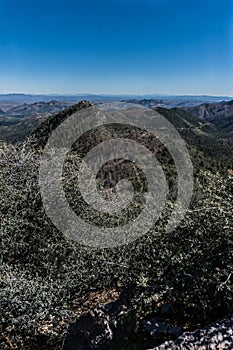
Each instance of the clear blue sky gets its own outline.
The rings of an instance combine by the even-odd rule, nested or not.
[[[76,0],[0,0],[0,93],[15,92],[42,93],[117,93],[146,94],[151,93],[233,95],[233,0],[91,0],[82,1]]]

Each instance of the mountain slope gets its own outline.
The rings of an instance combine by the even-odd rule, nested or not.
[[[167,119],[178,131],[187,144],[195,168],[203,167],[208,169],[224,171],[232,167],[231,160],[233,156],[232,150],[222,142],[223,132],[216,126],[207,121],[199,119],[188,111],[183,109],[177,108],[168,109],[159,107],[154,109]],[[115,124],[107,126],[100,127],[82,136],[75,144],[73,149],[78,150],[79,155],[83,156],[92,148],[102,141],[115,137],[121,137],[130,138],[145,145],[157,153],[157,155],[167,163],[172,163],[172,161],[161,143],[152,136],[145,133],[136,128],[129,129],[124,126]],[[77,104],[55,115],[53,115],[44,121],[32,134],[33,137],[40,146],[44,146],[48,138],[48,136],[67,116],[76,112],[82,108],[92,106],[91,102],[82,101]]]
[[[54,113],[58,112],[61,110],[66,108],[72,104],[68,102],[61,102],[53,100],[49,102],[36,102],[31,104],[27,104],[25,103],[22,105],[20,105],[11,109],[7,111],[7,115],[10,116],[22,116],[24,117],[29,116],[33,114],[37,114]]]
[[[170,121],[173,126],[175,126],[178,131],[187,144],[192,158],[193,163],[196,168],[203,167],[203,165],[209,169],[220,170],[224,168],[232,168],[233,151],[229,144],[225,144],[223,141],[226,135],[222,130],[212,123],[206,120],[199,119],[188,111],[184,109],[175,108],[171,109],[159,108],[155,109]]]
[[[69,102],[49,101],[51,102],[38,102],[31,104],[24,104],[17,106],[8,109],[5,113],[0,111],[0,140],[11,142],[15,142],[24,140],[26,136],[27,136],[39,125],[51,115],[67,108],[72,104]]]
[[[208,104],[203,104],[199,106],[193,107],[187,110],[194,116],[207,121],[212,124],[215,125],[222,134],[222,141],[227,144],[233,147],[233,100],[229,101],[220,103]]]
[[[92,105],[90,102],[86,101],[81,101],[76,104],[75,104],[64,110],[54,115],[52,115],[48,118],[40,125],[33,131],[31,135],[36,139],[38,144],[44,146],[52,130],[53,130],[65,120],[68,116],[73,114],[84,108],[91,107]]]
[[[123,328],[129,329],[130,336],[127,340],[123,331],[126,344],[119,341],[116,349],[144,348],[134,346],[139,333],[141,346],[145,339],[145,332],[141,335],[137,329],[143,320],[154,319],[190,330],[227,314],[232,310],[231,280],[232,272],[232,230],[232,178],[198,168],[199,172],[195,177],[195,188],[192,202],[181,225],[172,232],[168,233],[164,231],[170,211],[175,207],[175,200],[168,202],[168,207],[159,221],[143,236],[131,243],[112,249],[94,249],[70,239],[56,228],[48,218],[41,199],[38,174],[41,158],[41,148],[34,145],[29,138],[28,144],[15,146],[0,143],[0,185],[2,196],[0,203],[2,218],[1,236],[2,248],[0,271],[2,276],[0,306],[2,313],[0,348],[29,349],[57,349],[64,348],[64,336],[67,332],[68,324],[75,321],[80,314],[94,308],[96,303],[103,302],[100,293],[105,295],[107,299],[121,291],[127,292],[124,297],[130,310],[116,306],[121,313],[119,321]],[[61,180],[68,203],[75,213],[93,226],[106,227],[120,226],[135,219],[144,204],[137,196],[131,205],[115,216],[88,207],[79,190],[77,177],[81,159],[79,155],[80,149],[77,143],[76,153],[69,152],[64,163]],[[217,132],[214,126],[201,122],[186,111],[176,109],[172,110],[160,109],[160,113],[164,114],[177,128],[187,142],[193,160],[198,163],[200,154],[207,163],[212,158],[217,158]],[[44,145],[51,131],[55,128],[69,115],[80,116],[76,112],[85,107],[91,106],[90,102],[82,102],[50,117],[39,126],[33,133],[40,146]],[[135,137],[137,141],[150,142],[151,137],[143,139],[144,132],[133,130],[130,135],[125,125],[121,128],[116,125],[93,133],[93,144],[101,138],[118,135]],[[158,151],[161,161],[172,172],[168,182],[169,190],[176,176],[173,171],[174,164],[166,156],[165,150],[161,147]],[[208,139],[215,148],[215,157],[205,157],[204,148]],[[124,170],[120,166],[113,168],[113,162],[108,170],[113,180]],[[86,233],[88,245],[90,233],[87,228]],[[211,128],[203,135],[201,130],[205,128]],[[88,137],[82,139],[90,146]],[[104,181],[108,174],[102,171]],[[48,179],[48,185],[54,186]],[[104,134],[106,130],[111,132]]]
[[[232,117],[233,115],[233,100],[230,100],[232,101],[217,103],[210,103],[212,104],[207,103],[201,104],[201,105],[189,108],[188,111],[198,118],[212,120],[221,117]]]

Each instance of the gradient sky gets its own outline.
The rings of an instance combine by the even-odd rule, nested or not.
[[[142,94],[162,93],[167,94],[186,94],[233,95],[233,0],[91,0],[82,1],[76,0],[33,0],[0,0],[0,93],[17,92],[50,94],[51,93],[77,93]]]

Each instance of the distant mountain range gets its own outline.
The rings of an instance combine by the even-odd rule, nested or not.
[[[172,101],[177,104],[186,102],[189,103],[199,104],[204,103],[211,103],[231,100],[233,97],[225,96],[217,96],[195,95],[165,95],[161,94],[141,95],[112,95],[102,94],[98,95],[94,94],[88,94],[62,95],[53,94],[47,95],[20,94],[16,93],[13,93],[11,94],[0,94],[0,103],[11,103],[16,102],[20,104],[22,103],[47,102],[53,100],[60,101],[73,102],[77,102],[81,100],[88,100],[92,102],[117,101],[125,100],[137,101],[145,99],[150,100],[156,100],[163,101],[163,103],[168,103]]]
[[[187,95],[185,101],[174,97],[167,98],[166,102],[163,98],[153,99],[125,99],[123,103],[118,104],[126,106],[128,102],[145,107],[155,109],[168,118],[171,122],[185,138],[187,137],[201,140],[203,144],[208,146],[210,138],[221,143],[233,147],[233,100],[215,103],[200,103],[196,105],[197,101],[208,97],[190,97],[189,102]],[[32,98],[33,95],[14,95],[8,95],[9,101],[0,102],[0,140],[11,142],[21,141],[40,125],[54,115],[72,107],[77,102],[52,100],[29,103],[21,103],[14,101],[10,102],[10,98],[22,98],[28,97]],[[105,102],[100,100],[93,103],[98,107],[98,103]],[[217,97],[211,97],[211,99],[217,99]],[[116,105],[121,101],[115,101]]]
[[[153,108],[162,115],[177,129],[181,136],[187,143],[191,157],[196,169],[200,167],[206,166],[216,170],[221,170],[224,163],[224,168],[231,169],[233,156],[233,144],[228,143],[229,132],[226,133],[224,129],[206,120],[199,118],[186,108],[172,108],[168,109],[161,107]],[[116,116],[115,124],[107,126],[103,126],[87,135],[83,135],[73,146],[80,154],[84,156],[86,152],[97,144],[103,141],[107,138],[120,137],[132,138],[158,151],[158,157],[167,158],[166,162],[170,164],[169,156],[165,153],[163,144],[156,139],[151,140],[150,135],[145,136],[137,130],[130,131],[127,127],[123,126],[117,125],[118,121]],[[46,143],[51,132],[70,115],[76,113],[78,118],[78,113],[82,108],[86,108],[93,105],[87,101],[82,101],[56,114],[52,115],[40,124],[33,132],[33,143],[43,147]],[[140,113],[140,108],[134,105],[133,110],[135,114]],[[227,102],[227,109],[231,104]]]
[[[58,112],[63,109],[66,108],[72,104],[71,102],[63,102],[52,100],[53,101],[45,102],[37,102],[30,104],[24,103],[12,108],[7,110],[5,113],[6,115],[16,117],[25,117],[29,116],[33,114],[38,114],[53,113]]]
[[[37,102],[30,104],[25,103],[15,106],[15,103],[12,107],[3,103],[5,111],[0,110],[0,140],[11,142],[20,141],[24,139],[35,128],[39,125],[51,115],[59,112],[67,108],[73,104],[70,102],[50,101],[48,102]]]
[[[126,99],[122,100],[125,102],[142,105],[142,106],[150,108],[159,107],[171,108],[178,107],[190,107],[199,105],[205,103],[217,103],[224,102],[232,100],[233,99],[229,97],[219,96],[190,96],[186,95],[188,96],[157,96],[157,98],[150,98],[146,97]]]

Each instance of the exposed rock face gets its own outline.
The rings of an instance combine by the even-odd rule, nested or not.
[[[229,350],[233,349],[233,315],[230,317],[222,320],[218,322],[212,324],[202,329],[198,330],[194,332],[185,332],[178,338],[174,341],[168,341],[152,350],[183,350],[187,349],[192,350],[204,350],[208,349],[213,350]]]

